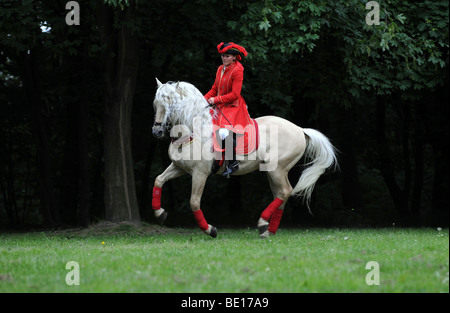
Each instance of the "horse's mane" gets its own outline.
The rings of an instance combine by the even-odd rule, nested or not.
[[[169,82],[162,85],[158,88],[154,99],[165,106],[165,121],[169,120],[174,125],[185,125],[193,132],[193,128],[194,118],[198,117],[201,118],[202,137],[211,137],[212,131],[212,118],[208,104],[200,91],[193,85],[187,82]]]

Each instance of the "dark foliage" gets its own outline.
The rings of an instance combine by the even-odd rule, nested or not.
[[[215,48],[220,41],[232,41],[243,45],[249,53],[245,66],[244,96],[253,117],[271,114],[282,116],[303,127],[316,128],[328,136],[339,150],[340,171],[327,174],[320,179],[313,196],[311,216],[300,201],[289,200],[283,220],[284,225],[340,225],[351,226],[422,225],[447,226],[449,209],[449,127],[448,120],[449,18],[448,1],[427,1],[410,3],[398,0],[380,2],[380,25],[367,25],[365,1],[345,1],[231,1],[200,0],[142,1],[125,0],[80,1],[80,25],[66,25],[66,1],[0,0],[0,227],[22,227],[39,224],[47,227],[84,226],[99,220],[124,221],[154,221],[151,203],[153,180],[169,163],[166,140],[157,141],[151,135],[155,79],[192,82],[205,94],[212,84],[220,59]],[[210,177],[203,198],[203,210],[211,223],[251,227],[272,198],[264,172],[229,179]],[[189,207],[190,181],[188,176],[166,183],[163,193],[163,205],[171,214],[168,225],[194,225]],[[298,179],[302,169],[301,161],[290,174],[292,181]]]

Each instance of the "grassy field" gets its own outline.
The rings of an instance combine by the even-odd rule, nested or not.
[[[196,229],[170,229],[150,225],[139,227],[124,224],[95,227],[87,230],[14,234],[0,234],[0,292],[231,292],[288,292],[449,292],[449,229],[280,229],[276,236],[261,241],[255,229],[219,229],[219,237],[213,240]],[[65,268],[68,261],[76,261],[79,266],[79,285],[66,285],[66,276],[73,278],[73,267]],[[365,278],[374,279],[372,268],[365,269],[368,261],[376,261],[379,266],[379,285],[368,285]]]

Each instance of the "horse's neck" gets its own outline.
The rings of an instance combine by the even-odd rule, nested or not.
[[[187,122],[176,122],[173,127],[173,132],[170,134],[174,134],[177,138],[182,137],[188,134],[192,137],[199,138],[203,139],[201,141],[211,138],[213,130],[212,120],[208,118],[202,114],[198,114],[200,115],[193,116],[191,120]]]
[[[200,135],[203,138],[210,138],[212,133],[213,126],[212,125],[212,119],[208,109],[207,110],[208,105],[201,92],[193,86],[186,85],[182,81],[180,86],[183,90],[183,99],[173,108],[172,125],[176,125],[182,129],[183,135],[189,129],[190,133],[197,137]]]
[[[212,138],[212,134],[213,128],[207,125],[202,124],[198,126],[194,127],[193,125],[188,126],[188,125],[177,124],[172,127],[170,131],[170,137],[174,140],[189,137],[195,139],[200,139],[202,143]]]

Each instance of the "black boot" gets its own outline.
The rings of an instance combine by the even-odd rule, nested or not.
[[[234,132],[232,135],[232,141],[233,145],[232,150],[232,160],[225,160],[225,169],[223,173],[222,172],[222,176],[229,178],[231,174],[235,171],[239,169],[239,164],[237,160],[236,159],[236,143],[237,145],[236,139],[236,135]],[[223,146],[225,146],[225,142],[231,139],[229,134],[223,141]]]

